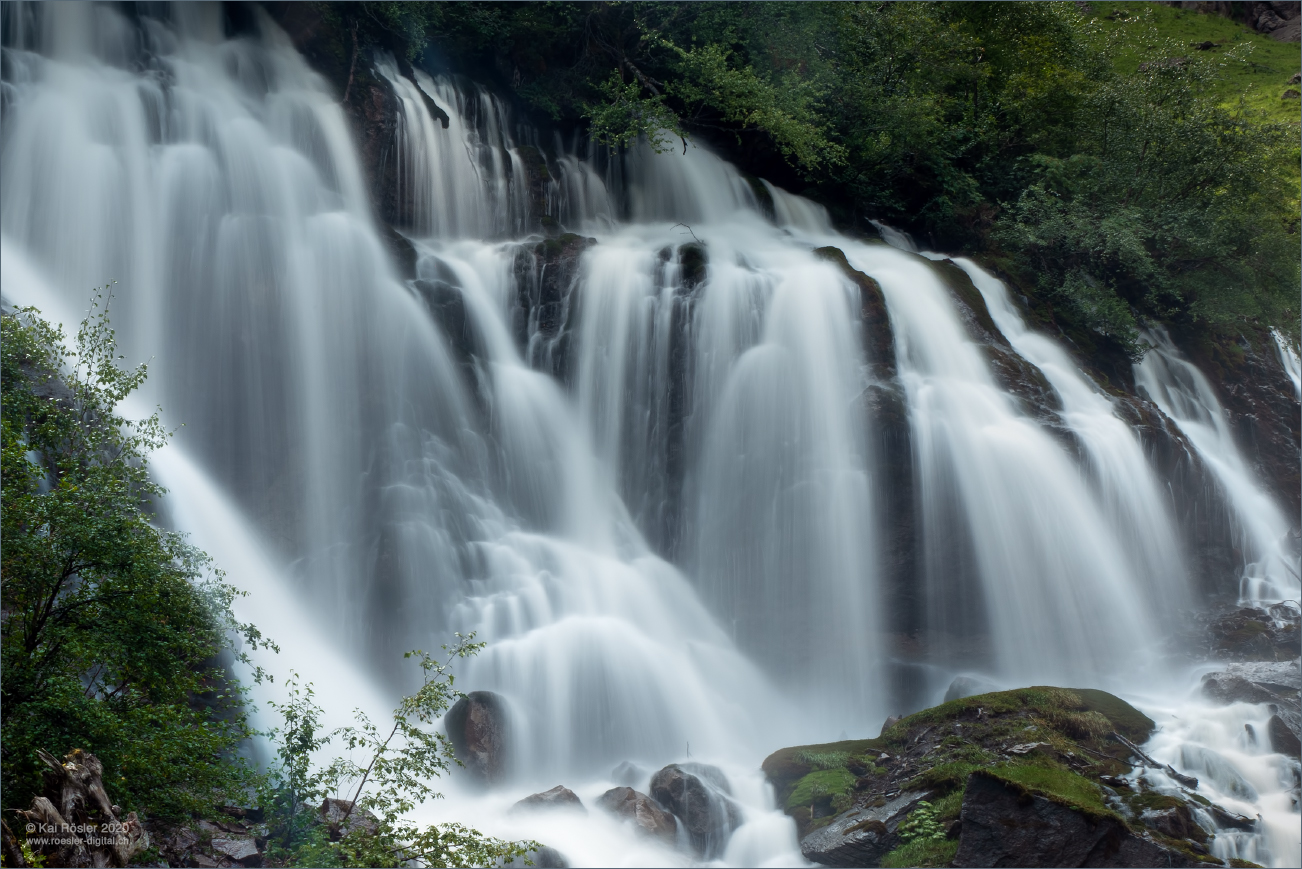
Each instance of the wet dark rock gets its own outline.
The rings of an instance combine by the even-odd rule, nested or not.
[[[1188,839],[1199,842],[1205,842],[1208,837],[1206,831],[1195,821],[1192,812],[1186,804],[1162,809],[1147,810],[1142,813],[1140,819],[1144,825],[1166,836],[1177,839]]]
[[[570,865],[564,855],[555,848],[548,846],[544,846],[534,851],[532,851],[523,857],[517,857],[503,866],[513,869],[521,869],[527,865],[541,869],[567,869]],[[528,859],[529,863],[524,862]]]
[[[814,255],[835,265],[859,289],[863,342],[868,363],[875,368],[879,380],[896,377],[896,358],[894,337],[885,300],[880,285],[875,279],[852,267],[843,252],[839,248],[827,246],[814,250]]]
[[[546,791],[533,794],[517,802],[512,808],[511,812],[546,810],[557,810],[578,811],[586,814],[587,810],[575,793],[563,786],[559,785]]]
[[[675,843],[677,834],[677,822],[674,815],[649,796],[638,792],[629,787],[616,787],[603,794],[598,801],[599,807],[617,816],[631,821],[640,834],[654,838],[658,838],[671,845]]]
[[[464,365],[470,365],[476,352],[473,331],[467,316],[464,297],[461,289],[443,280],[415,279],[408,285],[425,305],[431,316],[439,325],[444,335],[448,338],[457,360]]]
[[[649,779],[650,770],[630,761],[624,761],[611,771],[611,779],[621,785],[635,787]]]
[[[1209,380],[1223,406],[1230,430],[1257,478],[1272,493],[1296,526],[1302,511],[1302,464],[1298,459],[1302,444],[1302,411],[1291,381],[1279,361],[1275,341],[1267,329],[1244,326],[1236,331],[1213,335],[1173,333],[1174,340]]]
[[[520,350],[532,367],[543,370],[565,381],[568,377],[570,363],[566,340],[577,319],[574,313],[574,297],[583,254],[597,240],[567,233],[518,248],[514,263],[515,284],[518,289],[515,309],[512,314],[512,329]]]
[[[1297,735],[1296,728],[1290,728],[1287,722],[1278,714],[1274,714],[1268,721],[1266,730],[1270,746],[1272,751],[1295,758],[1302,757],[1302,742]]]
[[[692,290],[706,280],[709,260],[708,252],[704,245],[699,243],[689,243],[678,246],[678,261],[682,286],[688,290]]]
[[[1295,611],[1282,606],[1275,615],[1265,610],[1252,608],[1240,608],[1213,618],[1207,628],[1209,650],[1217,657],[1240,661],[1267,661],[1286,662],[1298,657],[1300,633]]]
[[[1043,867],[1048,866],[1133,867],[1195,866],[1199,863],[1187,854],[1131,832],[1118,817],[1101,814],[1087,814],[983,772],[975,772],[968,778],[961,812],[962,829],[955,866]]]
[[[980,345],[997,383],[1019,401],[1027,414],[1054,428],[1062,426],[1058,414],[1062,408],[1060,399],[1041,371],[1015,351],[994,323],[982,295],[965,272],[950,260],[930,262],[931,269],[950,291],[969,336]]]
[[[494,785],[504,780],[508,771],[509,737],[508,712],[503,698],[493,692],[475,691],[462,698],[450,709],[445,718],[445,726],[456,756],[465,765],[465,769],[472,779],[486,785]]]
[[[840,867],[877,866],[881,858],[903,842],[896,832],[899,825],[927,794],[914,791],[901,793],[882,805],[850,810],[838,816],[826,826],[812,832],[801,841],[801,853],[807,860],[827,866]]]
[[[1236,702],[1259,703],[1282,703],[1296,707],[1302,682],[1297,660],[1281,662],[1254,662],[1229,664],[1224,669],[1204,675],[1202,683],[1202,693],[1209,698],[1225,704]]]
[[[884,721],[881,729],[881,733],[885,733],[888,729],[901,720],[901,716],[889,716]]]
[[[944,696],[944,702],[999,691],[1001,687],[986,679],[975,676],[964,675],[955,678],[951,683]]]
[[[712,859],[722,853],[731,834],[742,822],[741,810],[731,798],[727,780],[717,768],[701,764],[670,764],[657,772],[651,779],[651,797],[667,809],[683,823],[694,850],[705,859]]]

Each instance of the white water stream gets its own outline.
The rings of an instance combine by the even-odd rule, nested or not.
[[[894,705],[886,672],[892,653],[880,556],[880,479],[861,396],[874,381],[861,344],[858,288],[811,250],[830,243],[883,286],[913,435],[925,615],[937,673],[976,669],[1007,683],[1052,682],[1132,691],[1161,667],[1149,648],[1162,637],[1161,602],[1190,595],[1163,494],[1131,432],[1055,343],[1028,330],[1000,284],[963,260],[1002,332],[1062,398],[1062,424],[1083,447],[1083,460],[998,385],[936,272],[918,255],[837,235],[819,206],[742,175],[708,150],[613,157],[554,142],[540,199],[528,186],[522,144],[536,141],[488,91],[377,62],[399,101],[398,204],[418,254],[417,281],[403,282],[382,245],[343,111],[273,23],[259,17],[254,34],[226,36],[219,7],[188,3],[133,22],[106,6],[6,4],[0,209],[4,297],[73,326],[93,286],[117,279],[112,316],[129,363],[153,358],[146,402],[185,427],[152,466],[172,492],[170,518],[251,594],[241,610],[286,651],[263,666],[314,680],[332,722],[360,706],[376,717],[412,682],[399,654],[473,629],[488,645],[457,684],[505,695],[524,735],[510,786],[488,795],[463,794],[454,779],[426,816],[467,821],[494,835],[538,837],[579,865],[666,865],[689,857],[637,839],[595,811],[585,820],[535,822],[505,813],[519,797],[563,782],[591,806],[623,760],[653,769],[688,756],[722,766],[747,817],[718,859],[729,866],[800,863],[793,825],[773,807],[757,763],[782,745],[873,735]],[[1244,596],[1283,596],[1277,553],[1262,543]],[[596,240],[541,246],[539,200],[563,227]],[[1243,519],[1251,541],[1289,528],[1276,508],[1274,519]],[[1245,477],[1236,504],[1269,498]],[[709,260],[698,286],[697,249]]]

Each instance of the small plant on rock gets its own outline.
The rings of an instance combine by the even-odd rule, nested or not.
[[[943,841],[946,835],[944,829],[937,816],[936,809],[926,800],[919,802],[916,808],[898,828],[899,835],[906,843],[919,840],[928,841]]]

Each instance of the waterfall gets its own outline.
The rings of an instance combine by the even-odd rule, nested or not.
[[[1084,448],[1086,469],[1096,498],[1117,539],[1124,544],[1128,560],[1150,597],[1141,604],[1154,612],[1168,612],[1172,601],[1184,600],[1190,592],[1187,574],[1168,500],[1147,461],[1136,432],[1117,415],[1114,402],[1074,362],[1060,344],[1030,329],[1011,302],[1006,285],[969,260],[961,257],[953,261],[972,278],[998,328],[1018,352],[1041,371],[1062,401],[1062,420]]]
[[[490,834],[535,836],[589,863],[667,858],[601,820],[539,828],[505,813],[526,792],[564,782],[591,803],[623,760],[653,767],[689,757],[723,765],[746,816],[722,858],[733,865],[797,859],[793,831],[755,769],[766,752],[784,745],[875,735],[884,716],[938,697],[953,673],[973,668],[1010,683],[1136,686],[1173,600],[1190,595],[1164,489],[1115,407],[1054,340],[1030,331],[1000,281],[959,259],[1013,353],[1042,375],[1061,407],[1038,417],[1002,384],[966,324],[942,269],[887,226],[888,246],[838,234],[822,207],[742,172],[700,145],[658,154],[643,143],[618,154],[580,139],[546,141],[484,87],[376,57],[374,72],[393,94],[392,176],[368,177],[340,104],[262,9],[254,9],[249,32],[227,36],[219,5],[151,6],[133,18],[109,6],[4,4],[3,138],[0,142],[0,284],[6,303],[32,304],[72,327],[93,287],[116,279],[111,314],[128,364],[153,359],[142,408],[158,404],[179,434],[153,467],[171,489],[169,517],[251,594],[243,615],[294,652],[261,664],[315,678],[333,722],[360,704],[374,716],[412,683],[399,653],[473,631],[489,645],[458,677],[458,687],[499,691],[521,726],[510,789],[447,800],[428,816],[473,821]],[[1245,553],[1244,600],[1297,597],[1288,521],[1243,467],[1206,380],[1157,333],[1136,379],[1192,441],[1235,503]],[[919,571],[902,579],[884,565],[889,503],[873,390],[897,389],[907,410]],[[815,249],[838,246],[852,267],[879,282],[897,349],[891,373],[868,357],[861,286]],[[918,659],[938,674],[921,699],[900,696],[891,669]],[[889,614],[902,596],[918,602],[925,649],[915,655]],[[409,272],[389,253],[395,232],[376,225],[377,196],[415,256]],[[1298,384],[1296,353],[1279,338],[1280,360]]]
[[[1297,532],[1273,500],[1262,488],[1247,465],[1227,425],[1224,412],[1208,379],[1174,347],[1165,331],[1156,326],[1144,335],[1152,347],[1135,367],[1136,386],[1178,424],[1220,484],[1234,513],[1233,533],[1243,560],[1239,596],[1244,603],[1271,603],[1300,596]],[[1281,356],[1289,348],[1280,342]]]

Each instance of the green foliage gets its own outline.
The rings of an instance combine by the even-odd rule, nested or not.
[[[229,608],[237,593],[182,536],[161,530],[151,522],[150,507],[165,491],[147,477],[147,456],[168,438],[156,414],[136,423],[119,416],[115,408],[145,380],[146,368],[123,369],[108,320],[106,295],[99,291],[69,350],[62,333],[29,308],[0,318],[0,377],[3,393],[3,441],[0,591],[3,601],[3,790],[6,809],[23,806],[41,789],[37,748],[61,755],[76,747],[92,752],[105,764],[104,784],[116,803],[170,819],[208,811],[220,800],[239,799],[253,775],[228,754],[249,733],[243,717],[240,691],[214,663],[235,632],[257,647],[262,639],[253,626],[237,624]],[[218,719],[190,702],[196,697],[224,715]]]
[[[945,830],[938,819],[937,814],[930,802],[924,800],[919,802],[917,806],[899,826],[897,832],[905,843],[918,840],[942,841],[945,837]]]
[[[852,789],[856,778],[847,770],[839,768],[812,772],[800,779],[786,801],[786,805],[788,809],[809,805],[821,796],[833,796],[847,792]]]
[[[429,784],[457,762],[447,736],[433,729],[434,723],[460,695],[455,689],[451,663],[477,653],[485,645],[459,635],[457,645],[443,648],[450,656],[443,664],[418,649],[404,657],[419,659],[424,683],[414,694],[404,697],[392,715],[392,724],[383,730],[357,709],[357,724],[323,734],[312,686],[300,687],[295,676],[289,681],[288,700],[274,705],[283,722],[267,734],[277,749],[277,765],[268,776],[260,802],[267,811],[272,842],[268,858],[281,865],[334,867],[467,866],[499,865],[538,849],[538,842],[504,842],[455,823],[421,826],[401,818],[421,803],[441,796]],[[346,798],[344,817],[326,828],[315,811],[327,797]],[[333,742],[349,752],[319,767],[313,757]],[[353,759],[355,753],[366,761],[365,767]]]
[[[950,841],[946,840],[916,839],[900,846],[882,857],[880,863],[881,867],[898,867],[898,869],[909,869],[909,867],[943,867],[951,865],[957,852],[959,844],[957,840]]]

